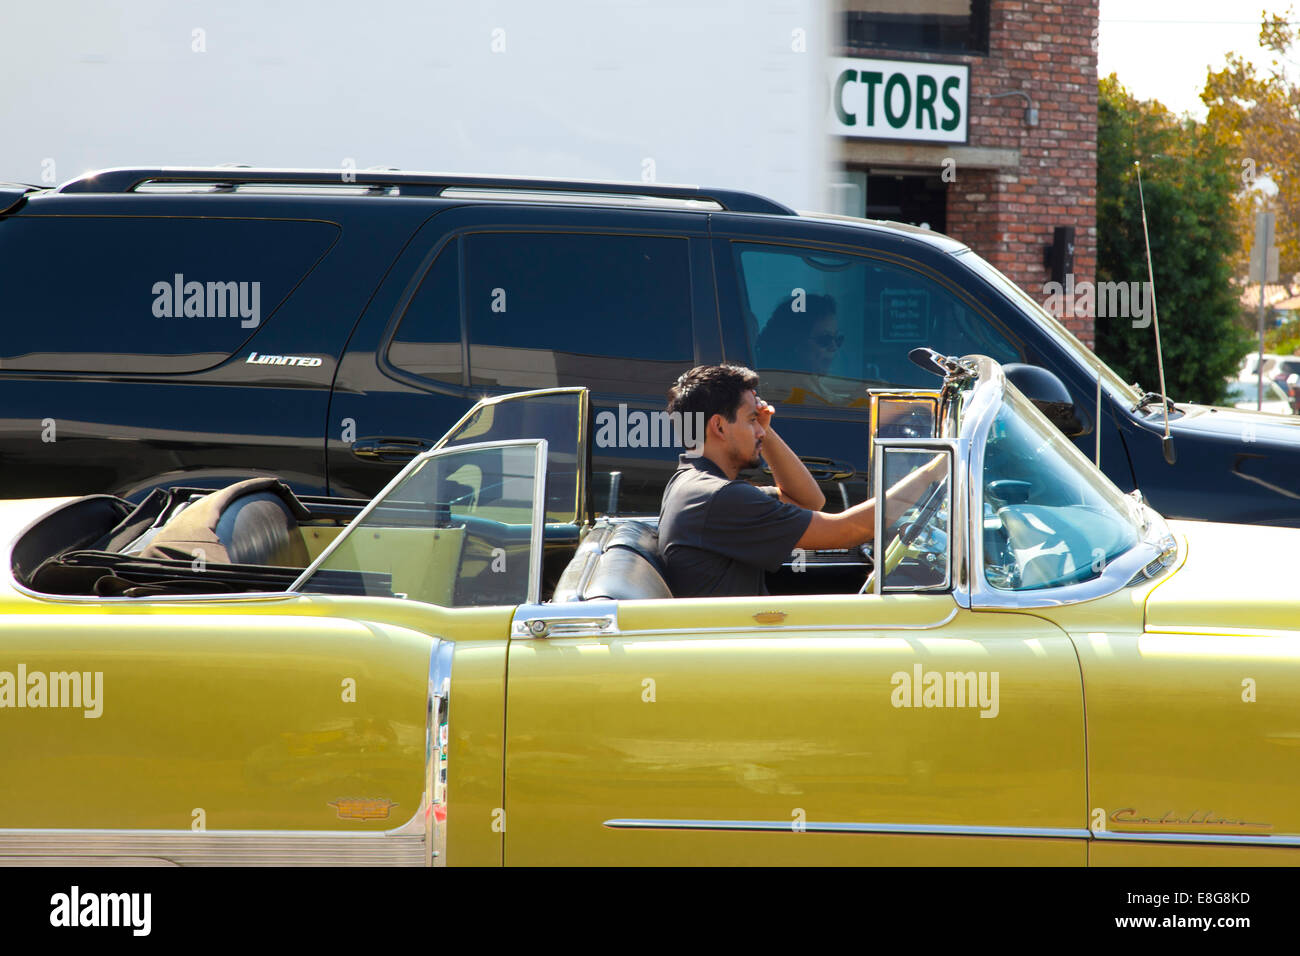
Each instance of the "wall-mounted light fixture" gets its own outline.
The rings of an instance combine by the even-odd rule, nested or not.
[[[1014,90],[989,95],[988,99],[992,100],[1016,96],[1023,97],[1026,103],[1024,118],[1025,125],[1031,127],[1037,127],[1039,123],[1039,111],[1037,106],[1026,91]]]

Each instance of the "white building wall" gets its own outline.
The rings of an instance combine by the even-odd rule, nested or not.
[[[822,208],[831,146],[827,133],[825,65],[832,19],[826,0],[555,0],[341,2],[337,0],[45,0],[0,11],[5,67],[0,96],[0,180],[58,183],[95,168],[126,165],[203,165],[230,162],[267,166],[395,166],[403,169],[675,182],[752,189],[800,208]]]

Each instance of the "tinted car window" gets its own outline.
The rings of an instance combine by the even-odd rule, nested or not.
[[[909,350],[928,345],[949,354],[983,353],[1001,362],[1020,361],[1018,350],[980,314],[930,278],[906,267],[866,257],[787,246],[733,243],[735,263],[740,282],[753,367],[762,375],[765,398],[791,404],[867,409],[866,387],[933,386],[933,377],[907,360]]]
[[[425,378],[459,384],[463,382],[459,280],[459,240],[453,240],[444,248],[428,271],[402,317],[388,349],[388,359],[394,366]]]
[[[13,217],[0,222],[0,261],[3,265],[5,294],[0,302],[0,320],[6,333],[0,341],[0,366],[11,369],[130,372],[179,372],[200,370],[226,360],[263,325],[337,238],[337,226],[320,222],[200,218],[55,217]]]
[[[467,307],[472,384],[524,388],[582,384],[603,392],[659,395],[693,358],[688,242],[685,238],[570,234],[481,234],[465,237]]]

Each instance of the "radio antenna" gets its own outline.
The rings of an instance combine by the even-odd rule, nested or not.
[[[1164,414],[1164,435],[1162,441],[1162,449],[1166,462],[1171,465],[1175,463],[1176,455],[1169,427],[1169,400],[1167,394],[1163,366],[1153,269],[1142,183],[1140,161],[1134,161],[1137,172],[1142,221],[1149,279],[1150,301],[1155,336],[1160,393]]]

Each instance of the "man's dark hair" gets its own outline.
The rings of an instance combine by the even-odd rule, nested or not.
[[[749,368],[735,365],[696,366],[680,376],[668,392],[668,412],[681,412],[683,416],[700,413],[706,423],[714,414],[721,414],[729,422],[734,422],[745,391],[757,391],[760,377]]]

